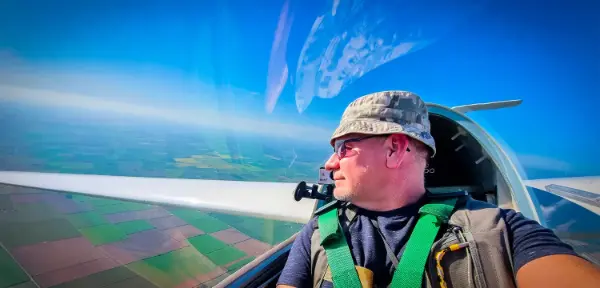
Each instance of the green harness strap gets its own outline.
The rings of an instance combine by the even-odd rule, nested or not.
[[[426,263],[431,247],[440,228],[441,224],[448,221],[454,209],[457,199],[456,197],[435,200],[423,206],[419,211],[420,216],[408,241],[407,246],[401,258],[397,269],[392,277],[391,287],[405,287],[418,288],[422,287],[423,275]]]
[[[397,288],[421,288],[422,284],[424,269],[429,252],[442,223],[447,222],[454,209],[457,199],[456,197],[442,199],[433,199],[419,210],[420,216],[408,241],[407,246],[392,279],[390,287]],[[321,239],[321,244],[324,248],[327,256],[332,276],[334,287],[362,287],[352,256],[339,222],[338,209],[332,209],[318,217],[318,222]]]
[[[340,225],[338,215],[338,208],[327,211],[325,214],[318,216],[318,222],[321,240],[320,244],[324,247],[330,269],[331,270],[334,287],[362,287],[358,274],[355,268],[354,262],[343,232]]]

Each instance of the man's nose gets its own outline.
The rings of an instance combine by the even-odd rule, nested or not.
[[[335,153],[332,153],[332,154],[329,158],[325,164],[325,169],[331,171],[339,169],[339,159]]]

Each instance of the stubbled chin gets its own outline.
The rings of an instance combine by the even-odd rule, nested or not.
[[[333,192],[333,195],[335,199],[343,201],[348,201],[351,197],[350,193],[345,189],[336,187]]]

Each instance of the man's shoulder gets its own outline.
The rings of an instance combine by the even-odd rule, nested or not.
[[[457,203],[454,213],[458,212],[476,214],[479,216],[483,216],[486,214],[497,215],[501,215],[505,214],[507,209],[504,209],[492,203],[476,199],[470,196],[466,196],[460,198]]]
[[[537,222],[526,217],[521,213],[511,208],[502,208],[495,204],[485,201],[478,200],[471,197],[465,197],[466,199],[461,207],[458,207],[457,211],[465,211],[471,214],[471,217],[493,217],[498,221],[503,220],[509,225],[515,221],[531,221],[537,223]]]
[[[496,205],[489,202],[476,199],[469,195],[470,196],[461,197],[461,201],[458,202],[463,204],[458,206],[463,209],[469,210],[486,209],[501,209],[500,207]]]
[[[453,225],[459,226],[471,231],[486,231],[492,229],[501,229],[506,230],[509,225],[506,218],[507,210],[503,209],[496,205],[488,202],[475,199],[470,196],[462,197],[460,198],[458,203],[448,222]]]
[[[314,231],[314,230],[318,229],[318,215],[313,215],[309,220],[302,228],[300,232],[300,234],[304,234],[310,236]]]
[[[337,216],[340,221],[350,220],[345,218],[341,219],[339,218],[343,213],[346,217],[350,216],[350,213],[354,213],[354,209],[352,209],[348,202],[334,200],[324,205],[313,212],[313,214],[309,221],[304,225],[299,234],[299,237],[307,238],[309,242],[315,232],[315,231],[319,230],[319,218],[328,212],[334,210],[343,212],[336,212],[338,213],[342,213]]]

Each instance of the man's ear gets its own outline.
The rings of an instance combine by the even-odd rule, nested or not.
[[[387,154],[386,155],[386,167],[393,169],[398,168],[402,164],[404,159],[407,152],[408,144],[408,140],[406,136],[402,135],[394,134],[389,137],[386,141],[385,145]]]

